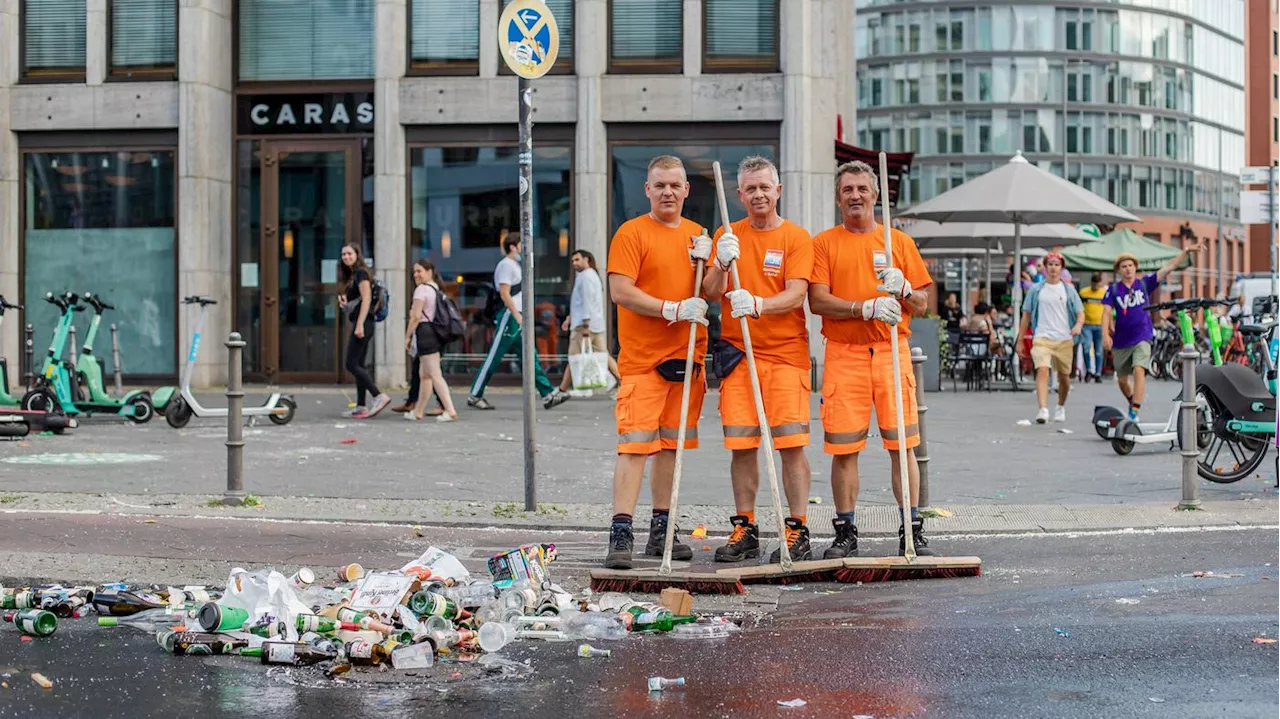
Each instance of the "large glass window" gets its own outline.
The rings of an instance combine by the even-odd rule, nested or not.
[[[467,376],[477,369],[494,338],[494,326],[481,317],[490,292],[496,292],[492,273],[502,257],[501,242],[510,233],[520,233],[518,148],[514,145],[419,147],[411,148],[411,209],[409,262],[425,257],[435,265],[440,276],[447,280],[441,288],[458,303],[468,327],[462,338],[445,349],[445,372]],[[572,155],[569,146],[536,145],[533,160],[533,246],[535,270],[536,342],[544,369],[556,372],[556,357],[568,351],[559,328],[566,316],[571,289],[569,259],[572,250]],[[513,353],[498,371],[520,373]]]
[[[110,63],[112,76],[123,78],[141,76],[145,78],[172,77],[176,74],[177,50],[177,0],[111,0],[109,5],[110,21]]]
[[[775,71],[778,67],[779,0],[704,0],[704,49],[703,68],[705,72]],[[900,25],[897,29],[900,37],[904,28]]]
[[[36,347],[47,347],[59,314],[54,306],[42,300],[46,293],[94,293],[116,308],[108,311],[95,344],[101,357],[110,352],[109,323],[117,324],[123,370],[130,375],[176,375],[176,334],[175,150],[46,152],[24,154],[23,296],[26,322],[34,324]],[[92,312],[76,314],[78,340],[83,343]]]
[[[477,74],[479,66],[479,0],[410,0],[410,49],[413,69],[429,72],[452,72]],[[561,15],[557,13],[556,18],[562,40],[560,52],[564,53],[566,34],[561,22]]]
[[[374,0],[239,0],[239,79],[246,81],[351,79],[371,79],[374,75]]]
[[[574,28],[575,15],[574,10],[574,0],[543,0],[555,19],[559,33],[559,47],[556,61],[548,74],[573,74]],[[513,74],[505,62],[500,58],[498,64],[499,74]],[[500,8],[504,10],[513,0],[501,0]]]
[[[656,71],[681,72],[683,63],[683,0],[610,0],[610,71]]]
[[[86,44],[86,11],[85,0],[24,0],[21,4],[23,74],[28,77],[45,77],[61,79],[83,79],[85,68]]]

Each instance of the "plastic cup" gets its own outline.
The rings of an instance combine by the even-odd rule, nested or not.
[[[315,582],[316,578],[314,572],[310,569],[306,567],[302,567],[290,577],[289,582],[294,591],[304,591],[310,587]]]
[[[359,563],[352,563],[341,567],[338,571],[338,578],[344,582],[352,582],[363,578],[365,574],[364,568]]]
[[[455,629],[454,623],[447,618],[435,615],[428,616],[423,624],[425,630],[429,632],[438,631],[451,631]]]
[[[481,626],[479,633],[479,643],[482,650],[490,653],[499,651],[516,638],[516,630],[509,625],[499,622],[489,622]]]

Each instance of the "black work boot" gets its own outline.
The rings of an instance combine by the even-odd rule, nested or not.
[[[653,516],[651,523],[645,551],[645,556],[663,557],[669,515]],[[693,555],[692,549],[679,541],[679,530],[678,526],[674,528],[672,554],[672,560],[691,560]]]
[[[760,554],[759,538],[757,525],[748,522],[748,517],[741,515],[736,515],[730,518],[734,529],[727,543],[716,549],[714,557],[716,562],[736,562],[748,559],[758,558]]]
[[[604,565],[608,569],[631,569],[634,540],[631,523],[614,522],[611,527],[610,533],[609,546]]]
[[[790,517],[785,520],[786,527],[785,536],[790,557],[794,561],[811,560],[811,550],[809,538],[809,530],[800,520]],[[781,562],[781,550],[777,549],[771,554],[770,562]]]
[[[928,547],[928,542],[923,533],[923,518],[918,518],[911,521],[914,551],[917,556],[933,556],[934,553]],[[905,555],[905,545],[904,528],[900,525],[899,532],[899,555]]]
[[[823,554],[823,559],[840,559],[851,556],[858,556],[858,532],[855,524],[847,520],[838,517],[832,521],[835,532],[835,539],[832,545]]]

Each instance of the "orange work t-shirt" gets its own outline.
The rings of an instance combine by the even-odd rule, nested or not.
[[[749,218],[731,224],[740,242],[740,259],[736,262],[743,288],[758,296],[769,297],[782,292],[788,280],[800,279],[808,281],[813,271],[813,242],[806,230],[787,219],[776,229],[763,231],[752,228]],[[767,315],[748,320],[754,354],[764,359],[800,367],[811,367],[805,313],[802,305],[787,314]],[[721,336],[739,349],[744,349],[740,320],[731,318],[731,302],[727,298],[722,300]],[[730,276],[727,291],[735,288]],[[716,232],[716,240],[724,233],[722,229]]]
[[[850,302],[863,301],[886,294],[877,290],[878,280],[876,270],[886,267],[882,227],[878,223],[874,231],[855,234],[840,224],[819,234],[814,239],[814,269],[810,283],[827,285],[834,296]],[[890,341],[890,326],[876,320],[850,319],[834,319],[823,317],[822,333],[828,340],[853,344],[869,344]],[[914,290],[931,286],[932,280],[913,239],[905,233],[895,229],[891,231],[893,255],[893,266],[901,270]],[[904,307],[903,320],[898,326],[902,331],[901,337],[910,337],[908,314]]]
[[[702,233],[701,225],[684,218],[676,229],[662,224],[647,214],[625,222],[615,234],[609,250],[607,272],[633,278],[637,288],[658,299],[677,302],[702,293],[695,286],[695,264],[689,255],[693,237]],[[617,334],[620,347],[618,362],[621,375],[647,374],[664,361],[686,357],[690,325],[685,322],[668,323],[666,319],[641,315],[618,304]],[[706,354],[707,340],[706,328],[698,325],[695,361],[701,363]]]

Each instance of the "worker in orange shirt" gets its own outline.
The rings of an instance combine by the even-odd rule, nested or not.
[[[783,484],[791,515],[785,520],[788,551],[793,560],[809,560],[811,554],[806,515],[810,484],[810,467],[805,451],[809,441],[810,395],[810,361],[804,305],[813,266],[813,243],[807,231],[777,214],[781,185],[775,164],[762,156],[746,157],[738,167],[738,196],[748,211],[748,218],[732,223],[730,234],[717,233],[714,264],[702,284],[708,300],[724,302],[724,314],[751,318],[749,328],[766,417],[782,461]],[[720,379],[720,411],[726,447],[732,451],[730,473],[736,512],[730,519],[734,529],[727,543],[715,551],[717,562],[734,562],[759,557],[760,547],[754,510],[759,483],[758,449],[762,439],[749,370],[743,359],[744,345],[740,321],[722,323],[722,337],[713,348],[716,372]],[[730,264],[736,261],[742,287],[729,290]],[[772,562],[780,561],[780,549],[771,555]]]
[[[657,156],[649,164],[645,189],[652,211],[623,224],[613,237],[607,265],[610,293],[618,308],[617,333],[620,349],[618,365],[621,376],[615,408],[618,437],[617,458],[614,477],[614,511],[605,568],[631,569],[634,540],[632,525],[647,458],[654,457],[650,475],[653,514],[644,555],[663,555],[669,515],[689,331],[688,321],[698,324],[695,360],[706,356],[706,304],[695,286],[695,260],[709,260],[713,243],[700,225],[682,217],[684,203],[690,191],[684,164],[675,156]],[[687,418],[685,450],[698,447],[697,425],[707,385],[700,360],[694,367]],[[672,549],[673,560],[691,560],[692,548],[678,541],[678,533]]]
[[[913,239],[901,231],[892,230],[893,267],[886,262],[882,227],[875,220],[879,183],[871,166],[857,161],[843,164],[836,171],[836,195],[843,223],[814,237],[814,269],[809,290],[810,310],[823,317],[822,330],[826,343],[821,415],[824,429],[824,450],[833,456],[831,480],[835,502],[835,543],[823,553],[825,560],[857,555],[856,501],[859,488],[858,455],[865,447],[873,406],[884,446],[890,453],[893,491],[901,507],[898,443],[905,440],[912,501],[910,521],[915,549],[919,555],[930,555],[917,507],[919,474],[914,449],[920,443],[915,388],[908,344],[910,316],[924,314],[929,304],[926,291],[933,283]],[[897,427],[890,332],[900,332],[900,368],[905,427]],[[904,551],[905,516],[899,531],[899,554]]]

